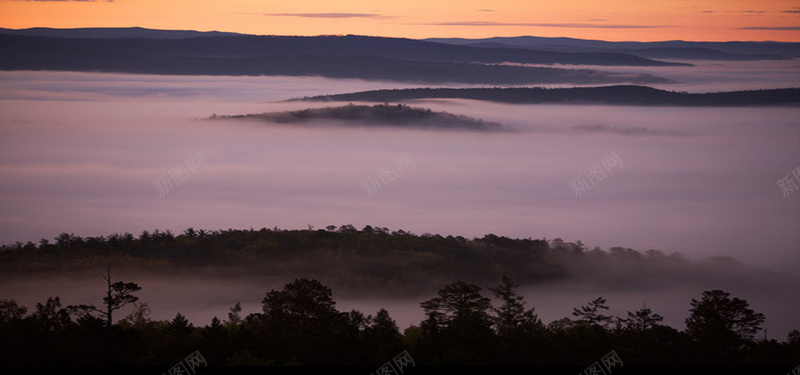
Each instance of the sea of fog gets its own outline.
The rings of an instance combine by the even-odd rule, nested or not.
[[[703,108],[572,105],[513,105],[461,100],[419,100],[408,104],[500,122],[514,132],[490,133],[385,128],[307,127],[227,120],[207,121],[205,117],[285,110],[347,103],[282,103],[277,101],[296,97],[419,85],[303,77],[207,77],[51,72],[0,72],[0,244],[52,239],[62,232],[91,236],[159,230],[278,228],[289,229],[322,228],[331,224],[376,225],[395,230],[480,237],[488,233],[512,237],[580,240],[590,248],[618,246],[683,253],[689,260],[725,254],[753,266],[785,275],[790,282],[683,285],[656,290],[561,284],[526,288],[524,296],[546,322],[569,315],[573,308],[604,295],[617,316],[646,304],[681,330],[692,298],[699,298],[702,290],[721,288],[747,299],[756,310],[766,314],[770,335],[783,340],[787,331],[799,328],[800,304],[796,297],[800,276],[800,190],[785,196],[775,183],[800,166],[800,108]],[[282,287],[282,280],[266,285],[243,280],[217,280],[165,277],[136,280],[145,288],[140,294],[158,320],[172,318],[179,311],[198,324],[207,324],[212,316],[225,317],[230,306],[241,300],[246,313],[257,311],[266,290]],[[690,86],[679,84],[673,89],[695,92],[776,86],[780,75],[784,82],[798,82],[797,62],[789,61],[782,66],[716,62],[695,68],[648,68],[646,72],[686,82],[690,76],[703,76]],[[0,298],[14,298],[30,307],[52,295],[59,295],[67,303],[98,303],[99,274],[77,279],[16,280],[0,283]],[[433,295],[399,299],[356,297],[334,290],[339,308],[372,314],[384,306],[403,328],[423,319],[419,303]],[[361,185],[400,156],[413,162],[371,194]],[[589,187],[577,192],[569,183],[581,175]],[[585,172],[597,166],[605,173],[588,182]],[[170,180],[172,171],[177,177],[166,190],[154,180]]]

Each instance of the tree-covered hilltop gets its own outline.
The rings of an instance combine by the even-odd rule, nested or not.
[[[692,93],[661,90],[645,86],[625,85],[612,86],[559,88],[526,87],[508,88],[421,88],[376,90],[342,94],[308,97],[293,100],[317,101],[401,102],[407,100],[433,98],[467,99],[520,104],[593,104],[655,106],[763,106],[800,104],[800,88],[795,88],[706,93]]]
[[[203,358],[189,364],[218,370],[222,366],[348,365],[362,366],[357,373],[366,373],[387,365],[418,371],[432,365],[487,366],[576,366],[579,370],[601,362],[616,374],[620,366],[687,365],[771,365],[786,371],[800,358],[800,332],[794,330],[782,341],[754,338],[766,316],[750,308],[748,302],[719,289],[704,291],[700,298],[691,300],[685,331],[661,324],[662,316],[646,307],[618,316],[608,315],[606,301],[602,296],[573,309],[572,317],[565,317],[545,325],[536,315],[535,301],[527,301],[515,290],[519,285],[511,278],[503,277],[501,283],[487,289],[461,280],[444,285],[433,298],[419,302],[427,318],[401,332],[389,311],[380,308],[375,315],[337,309],[332,289],[315,279],[296,279],[281,290],[269,290],[261,301],[262,311],[242,316],[241,304],[237,302],[223,320],[215,317],[205,326],[194,326],[179,311],[172,320],[156,321],[150,319],[147,303],[139,303],[129,315],[113,323],[83,306],[66,305],[57,296],[38,304],[32,312],[12,299],[0,299],[0,365],[116,365],[159,366],[159,373],[193,355]],[[110,288],[103,302],[109,309],[116,304],[119,292]],[[128,285],[130,293],[138,291],[136,283],[117,281],[109,285]],[[484,367],[468,370],[472,373],[488,369]]]
[[[350,104],[345,106],[303,109],[303,110],[254,114],[220,116],[214,115],[208,119],[234,119],[257,120],[283,124],[307,124],[322,120],[328,120],[328,125],[332,121],[339,125],[378,126],[393,126],[407,128],[440,129],[458,129],[480,131],[500,131],[505,130],[501,124],[471,117],[444,112],[439,112],[424,108],[412,107],[400,104],[396,105],[380,104],[371,106]]]
[[[18,243],[0,247],[0,278],[64,272],[105,271],[107,265],[150,273],[196,272],[254,278],[271,277],[293,278],[299,275],[329,281],[332,286],[354,292],[360,291],[392,294],[430,292],[430,285],[456,279],[479,282],[496,280],[506,275],[525,285],[548,282],[569,281],[644,288],[681,281],[686,283],[742,277],[747,268],[729,257],[714,257],[701,261],[689,261],[677,253],[668,255],[658,250],[639,251],[622,247],[587,249],[581,241],[567,242],[560,239],[517,239],[491,234],[471,239],[460,236],[429,234],[416,235],[403,230],[391,231],[385,227],[367,226],[360,230],[350,225],[313,230],[250,229],[209,231],[189,229],[178,235],[163,231],[143,232],[138,237],[128,233],[94,237],[83,237],[62,233],[52,242],[43,238],[39,243]]]

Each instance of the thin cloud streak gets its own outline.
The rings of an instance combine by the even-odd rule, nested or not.
[[[15,1],[36,2],[99,2],[101,1],[95,0],[13,0]],[[105,0],[102,2],[114,2],[114,0]]]
[[[470,26],[493,27],[522,26],[542,27],[565,28],[587,28],[610,29],[642,29],[678,27],[674,25],[614,25],[616,24],[607,25],[580,23],[507,23],[499,22],[477,21],[463,21],[459,22],[430,23],[414,24],[417,25],[453,26]]]
[[[778,27],[746,27],[736,28],[739,30],[764,30],[785,31],[796,31],[800,30],[800,26],[780,26]]]
[[[288,17],[318,18],[331,18],[335,19],[348,18],[388,18],[379,14],[367,13],[268,13],[270,14],[263,14],[267,16]]]

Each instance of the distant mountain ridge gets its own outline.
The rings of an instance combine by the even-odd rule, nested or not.
[[[456,83],[518,85],[563,83],[572,84],[629,84],[646,85],[673,81],[652,75],[605,72],[586,69],[563,69],[530,65],[655,66],[691,66],[691,64],[662,61],[657,59],[755,60],[800,57],[800,43],[754,42],[612,42],[563,38],[524,37],[476,39],[434,39],[422,40],[351,35],[341,36],[261,36],[213,31],[161,30],[138,28],[98,28],[66,29],[35,28],[22,30],[0,29],[0,49],[5,53],[0,62],[0,70],[54,70],[182,75],[264,75],[315,76],[427,83]]]
[[[151,29],[138,27],[124,28],[79,28],[69,29],[36,27],[38,28],[20,29],[16,29],[0,28],[0,34],[13,35],[66,38],[107,39],[141,38],[164,39],[181,39],[198,37],[219,36],[227,36],[246,35],[237,33],[213,31],[204,32],[189,30],[173,30]]]
[[[18,35],[18,30],[10,33],[0,30],[0,49],[5,53],[0,62],[0,70],[55,70],[180,75],[264,75],[315,76],[428,83],[524,84],[543,83],[598,84],[623,83],[649,84],[672,82],[666,79],[645,74],[634,74],[524,66],[504,66],[496,63],[509,62],[544,65],[552,64],[626,65],[631,66],[678,66],[682,65],[616,53],[577,53],[545,52],[513,48],[492,49],[441,44],[410,39],[357,36],[320,36],[314,37],[199,34],[195,32],[136,29],[86,29],[59,31],[50,29],[45,32],[63,33],[63,37]],[[79,34],[95,36],[100,32],[108,32],[108,38],[76,38],[68,36]],[[34,29],[33,34],[44,32]]]
[[[598,40],[591,40],[568,38],[553,38],[526,36],[518,37],[498,37],[479,39],[451,38],[429,38],[424,40],[434,42],[488,48],[498,48],[507,47],[566,52],[615,52],[636,55],[641,57],[656,58],[713,60],[775,60],[800,57],[800,43],[776,42],[743,42],[739,41],[721,42],[664,41],[654,42],[613,42]]]
[[[472,63],[473,62],[492,63],[511,62],[541,64],[557,64],[632,66],[666,66],[687,65],[654,60],[626,54],[602,52],[597,53],[537,51],[512,47],[490,49],[430,42],[412,39],[349,35],[345,36],[263,36],[209,32],[153,30],[139,28],[125,29],[114,28],[106,29],[36,29],[18,30],[0,29],[0,35],[11,35],[59,38],[59,42],[74,44],[78,41],[66,41],[62,39],[102,39],[86,46],[90,48],[113,48],[107,39],[128,39],[124,41],[113,41],[127,48],[136,46],[131,44],[138,39],[142,39],[138,44],[148,43],[160,53],[190,52],[218,56],[234,54],[254,56],[268,54],[299,54],[347,56],[369,56],[420,61]]]

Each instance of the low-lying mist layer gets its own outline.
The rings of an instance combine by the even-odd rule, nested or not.
[[[608,251],[618,245],[640,250],[680,251],[688,261],[719,254],[730,255],[753,267],[766,267],[793,275],[787,280],[736,267],[721,266],[707,275],[697,270],[694,279],[677,272],[651,282],[599,282],[602,272],[617,276],[615,267],[587,260],[570,277],[526,285],[526,295],[546,322],[568,315],[572,308],[600,295],[607,298],[615,316],[641,307],[643,302],[665,317],[665,323],[681,329],[690,300],[704,290],[720,288],[745,298],[766,315],[770,337],[783,337],[796,326],[798,278],[798,192],[783,195],[774,182],[798,168],[798,108],[745,108],[582,105],[516,105],[470,100],[430,99],[413,105],[495,121],[519,130],[513,133],[430,131],[389,127],[375,131],[361,128],[282,126],[265,127],[244,120],[195,121],[198,116],[289,111],[334,104],[275,103],[286,98],[411,86],[385,82],[282,77],[177,76],[48,72],[0,72],[0,115],[2,155],[0,243],[37,241],[66,231],[84,237],[157,229],[182,233],[185,228],[323,227],[330,223],[352,223],[359,228],[371,223],[423,233],[442,233],[474,238],[490,233],[511,238],[575,238]],[[179,311],[196,324],[206,324],[241,299],[246,312],[257,311],[264,292],[305,274],[288,274],[270,279],[270,272],[282,273],[278,264],[261,273],[262,280],[234,269],[191,267],[161,262],[167,271],[152,267],[159,277],[119,270],[120,276],[143,285],[142,300],[150,304],[155,319],[171,319]],[[797,67],[793,60],[776,65],[728,64],[700,68],[664,67],[649,72],[692,82],[678,89],[697,92],[795,86]],[[0,294],[31,307],[57,294],[67,303],[99,303],[100,273],[86,271],[16,273],[0,285]],[[371,312],[385,306],[404,327],[424,320],[419,304],[459,273],[458,262],[449,265],[441,283],[429,283],[424,296],[402,297],[401,288],[375,288],[377,296],[359,297],[340,285],[352,275],[319,271],[323,282],[334,287],[342,307]],[[582,194],[569,184],[613,151],[623,164]],[[415,164],[378,192],[364,190],[364,183],[405,152]],[[178,186],[170,174],[195,154],[208,162]],[[93,264],[99,269],[109,263],[100,256],[86,256],[62,265]],[[306,251],[310,264],[338,264],[320,255]],[[173,188],[164,193],[153,184],[157,178],[173,180]],[[48,263],[55,271],[63,267],[57,260]],[[712,276],[728,271],[728,279]]]
[[[320,125],[322,120],[327,120],[324,124],[333,124],[348,126],[388,126],[408,128],[437,129],[456,129],[480,131],[500,131],[504,129],[501,124],[447,112],[435,112],[425,108],[410,107],[405,105],[377,105],[371,106],[350,104],[346,106],[304,109],[302,110],[241,115],[227,115],[223,116],[213,115],[208,119],[233,119],[256,120],[282,124]]]

